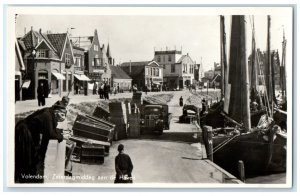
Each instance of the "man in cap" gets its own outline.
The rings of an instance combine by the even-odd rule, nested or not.
[[[61,132],[56,129],[58,122],[61,122],[65,120],[67,111],[65,106],[61,104],[55,104],[51,107],[47,107],[37,111],[17,123],[15,129],[15,183],[44,183],[43,175],[44,177],[44,162],[48,144],[50,139],[55,139],[59,142],[63,141],[63,136]]]
[[[124,153],[124,146],[123,144],[119,144],[118,149],[119,154],[116,156],[115,161],[115,166],[116,174],[115,183],[132,183],[132,176],[131,174],[133,169],[133,165],[131,159],[128,155]]]
[[[69,97],[65,96],[63,96],[61,101],[57,101],[54,105],[61,105],[65,107],[67,107],[69,103],[70,99]]]

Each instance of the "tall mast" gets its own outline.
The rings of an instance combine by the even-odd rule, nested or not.
[[[287,40],[285,38],[285,33],[283,29],[283,35],[282,50],[282,54],[281,71],[281,81],[282,89],[281,87],[282,93],[282,98],[286,103],[286,48]]]
[[[257,91],[258,82],[257,75],[257,70],[258,64],[257,66],[256,51],[256,47],[255,34],[255,30],[254,19],[253,17],[252,24],[252,50],[251,59],[250,78],[250,82],[251,90],[253,89]]]
[[[232,18],[231,36],[230,51],[229,70],[229,74],[228,81],[231,87],[229,109],[229,114],[232,118],[238,122],[242,122],[244,126],[247,130],[251,130],[250,113],[249,86],[249,75],[247,63],[246,52],[246,33],[245,16],[241,15],[233,15]]]
[[[271,105],[271,118],[273,115],[273,95],[271,75],[272,71],[271,60],[271,56],[270,45],[271,35],[270,31],[271,25],[271,19],[269,14],[268,16],[268,26],[267,43],[267,56],[266,73],[266,78],[267,96],[269,101]]]
[[[220,35],[221,49],[220,53],[221,51],[220,57],[221,55],[221,75],[222,79],[221,86],[221,99],[224,98],[226,93],[227,93],[228,73],[227,63],[226,46],[226,40],[225,25],[225,21],[224,16],[221,15],[220,18]]]

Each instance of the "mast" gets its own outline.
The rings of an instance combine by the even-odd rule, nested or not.
[[[267,96],[269,101],[271,105],[271,113],[270,115],[272,118],[273,114],[273,90],[271,76],[272,72],[271,57],[270,45],[271,35],[270,31],[271,25],[271,19],[269,14],[268,17],[268,26],[267,43],[267,56],[266,73],[266,78]]]
[[[230,49],[229,72],[228,82],[231,86],[230,98],[229,109],[229,114],[232,118],[238,122],[242,122],[247,131],[251,130],[250,111],[249,88],[249,75],[247,63],[246,52],[246,35],[245,16],[241,15],[233,15],[232,18],[231,36]]]
[[[281,71],[281,81],[282,89],[281,87],[282,93],[282,98],[286,103],[286,48],[287,40],[285,38],[285,33],[283,29],[283,35],[282,50],[282,54]]]
[[[257,70],[258,64],[257,66],[256,51],[256,47],[255,34],[255,30],[254,19],[253,17],[252,30],[252,50],[251,59],[250,78],[250,82],[251,90],[255,90],[256,93],[257,91],[258,82],[257,75]]]
[[[220,18],[220,33],[221,51],[221,55],[220,53],[221,59],[221,75],[222,79],[221,86],[221,99],[224,98],[226,93],[227,93],[228,75],[227,61],[226,48],[226,41],[225,24],[225,20],[224,16],[221,15]]]

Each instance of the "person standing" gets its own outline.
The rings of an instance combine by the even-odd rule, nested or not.
[[[94,82],[93,89],[93,95],[96,95],[97,91],[97,86],[96,82]]]
[[[57,129],[58,122],[62,122],[65,120],[67,111],[65,106],[59,104],[55,104],[51,107],[48,107],[38,110],[24,119],[18,122],[15,127],[15,183],[44,183],[44,167],[45,157],[47,150],[48,144],[50,139],[55,139],[59,142],[63,141],[63,136],[60,130]]]
[[[116,177],[114,183],[132,183],[132,175],[133,165],[130,156],[124,153],[124,146],[123,144],[119,144],[118,149],[119,154],[115,157],[115,163]]]
[[[45,90],[43,84],[44,83],[40,83],[40,84],[37,89],[38,101],[38,106],[44,106],[45,104]]]
[[[183,105],[183,100],[182,95],[179,100],[179,104],[181,108]]]

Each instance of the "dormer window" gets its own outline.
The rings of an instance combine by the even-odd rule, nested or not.
[[[42,50],[38,50],[38,57],[43,58],[47,58],[48,56],[48,50],[40,49]]]

